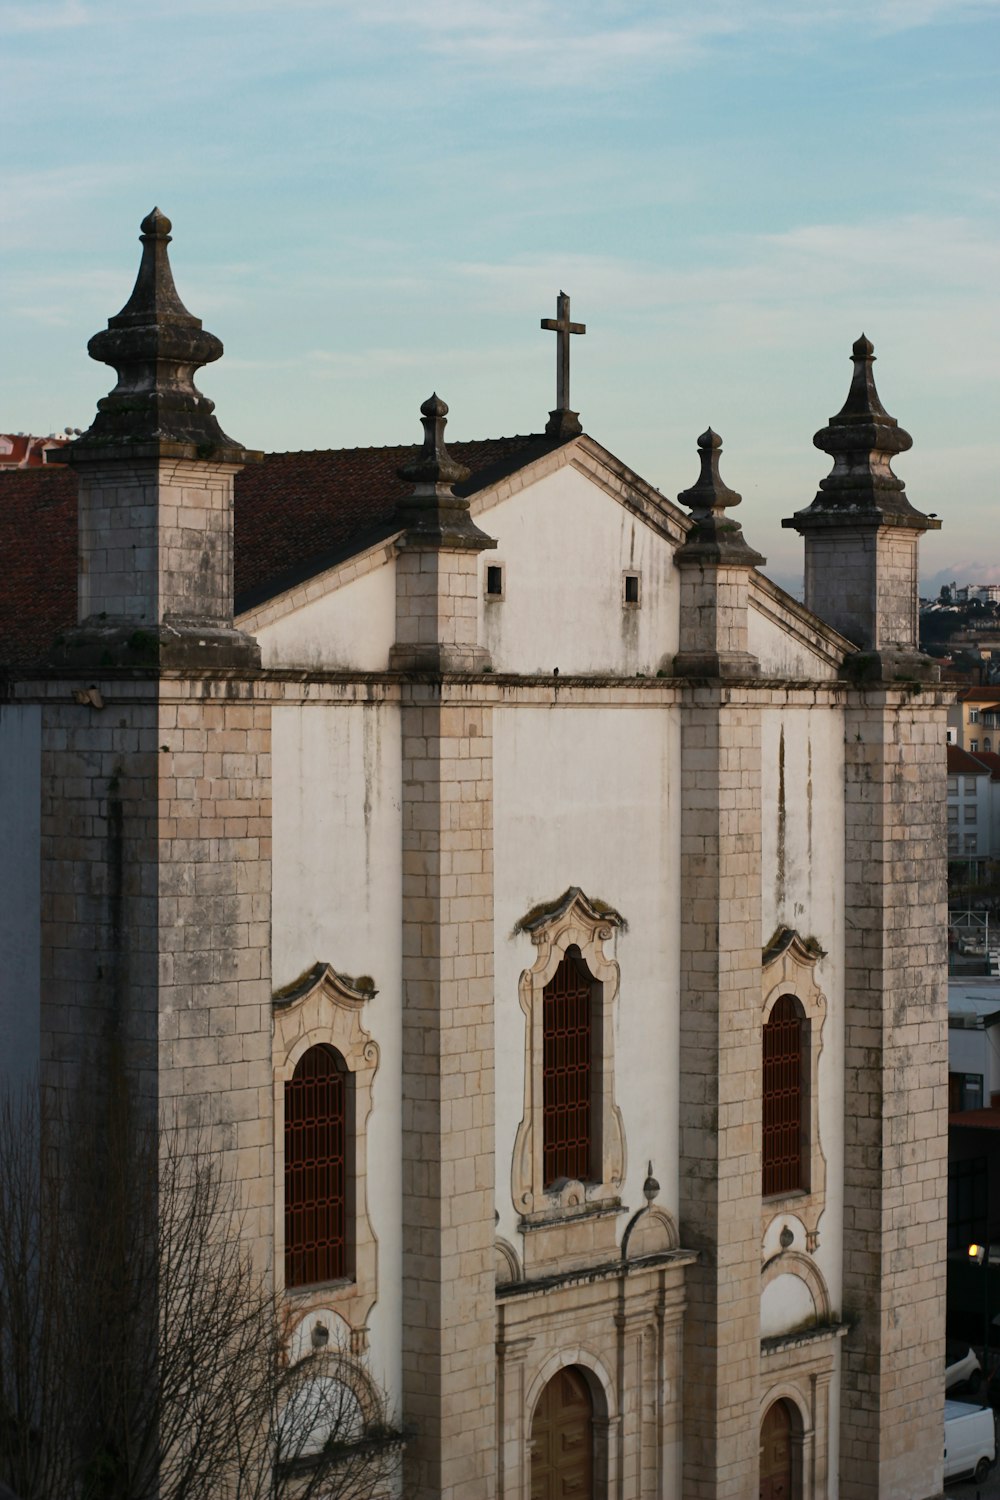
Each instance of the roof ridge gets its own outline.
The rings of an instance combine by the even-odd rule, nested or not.
[[[401,448],[416,448],[420,446],[419,440],[414,440],[397,443],[358,445],[347,447],[322,447],[312,448],[264,450],[265,458],[274,457],[288,457],[308,454],[325,455],[340,453],[361,453],[386,452]],[[489,437],[455,439],[453,444],[480,445],[491,443],[541,441],[552,444],[553,440],[544,433],[516,433]]]

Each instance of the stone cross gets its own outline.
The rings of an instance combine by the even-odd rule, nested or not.
[[[557,315],[555,319],[545,318],[540,321],[541,329],[557,332],[557,411],[570,411],[570,334],[585,334],[586,324],[570,322],[570,296],[560,291],[557,302]]]

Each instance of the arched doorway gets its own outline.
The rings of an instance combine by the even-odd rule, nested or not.
[[[796,1492],[793,1488],[792,1449],[792,1413],[787,1401],[779,1400],[771,1405],[764,1417],[761,1428],[760,1449],[760,1500],[795,1500]]]
[[[544,1387],[533,1416],[531,1432],[531,1500],[594,1500],[593,1404],[588,1384],[582,1372],[573,1366],[560,1370]]]

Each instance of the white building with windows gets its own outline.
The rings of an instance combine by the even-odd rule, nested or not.
[[[815,439],[836,465],[789,524],[805,536],[806,606],[771,584],[732,514],[740,498],[720,477],[720,439],[709,429],[674,504],[586,432],[563,394],[541,434],[445,445],[445,403],[423,403],[423,447],[258,456],[225,437],[191,377],[222,348],[179,303],[167,258],[170,223],[156,211],[143,222],[143,261],[131,300],[89,347],[119,378],[63,467],[0,475],[0,533],[8,591],[0,623],[6,689],[0,704],[0,907],[6,962],[0,1026],[4,1062],[65,1089],[106,1067],[111,1034],[142,1104],[208,1125],[301,1341],[319,1323],[411,1426],[406,1492],[420,1500],[555,1500],[556,1496],[922,1500],[941,1491],[947,1032],[945,992],[945,701],[930,664],[916,653],[918,538],[937,522],[912,508],[889,464],[911,441],[878,400],[870,342],[857,340],[847,402]]]
[[[971,753],[949,744],[947,748],[947,774],[948,855],[950,859],[973,860],[995,859],[1000,855],[1000,756],[995,752]]]
[[[973,753],[983,752],[1000,753],[1000,692],[995,688],[963,688],[948,708],[948,743]]]

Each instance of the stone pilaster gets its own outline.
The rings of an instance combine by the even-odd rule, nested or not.
[[[142,223],[142,258],[132,296],[89,345],[91,356],[114,366],[119,379],[79,442],[61,451],[80,475],[79,625],[52,650],[63,680],[51,676],[44,692],[42,743],[42,1067],[48,1089],[66,1092],[70,1117],[82,1098],[107,1089],[138,1103],[145,1127],[174,1123],[195,1133],[179,1140],[216,1153],[223,1179],[234,1184],[246,1235],[265,1251],[270,1241],[273,1186],[270,1037],[270,709],[254,703],[252,671],[259,663],[258,645],[233,627],[232,476],[250,456],[223,433],[193,379],[196,368],[221,356],[223,346],[182,306],[166,255],[171,223],[156,209]]]
[[[684,1354],[683,1471],[685,1500],[720,1500],[755,1493],[758,1464],[758,1381],[760,1350],[760,1207],[761,733],[759,708],[740,682],[760,669],[747,648],[750,571],[763,559],[746,543],[739,524],[724,514],[742,498],[723,483],[719,471],[721,440],[710,428],[698,439],[702,471],[696,484],[677,498],[692,508],[693,527],[674,560],[681,571],[681,631],[675,674],[708,679],[685,693],[681,707],[681,824],[680,1231],[683,1244],[699,1250],[699,1261],[689,1272]]]
[[[760,1066],[761,862],[761,739],[759,710],[739,689],[719,684],[692,689],[681,710],[681,841],[680,1230],[683,1243],[699,1251],[699,1262],[687,1271],[688,1310],[685,1316],[683,1454],[685,1500],[742,1500],[756,1492],[759,1442],[761,1070]]]
[[[873,690],[847,709],[845,725],[846,752],[844,1314],[852,1326],[844,1345],[841,1398],[840,1491],[843,1500],[918,1500],[940,1492],[945,1292],[947,1045],[945,859],[945,712],[938,702]]]
[[[270,1106],[270,710],[231,683],[162,683],[154,679],[139,683],[101,681],[95,689],[100,705],[73,702],[75,684],[52,684],[52,700],[43,708],[42,819],[42,1069],[47,1085],[68,1091],[70,1108],[80,1086],[90,1090],[117,1073],[150,1126],[159,1118],[192,1129],[217,1151],[224,1176],[238,1184],[248,1235],[264,1247],[271,1233],[272,1180]]]
[[[494,1288],[493,816],[491,708],[464,703],[439,682],[403,686],[403,759],[403,1416],[417,1433],[407,1452],[411,1493],[420,1500],[485,1500],[494,1495],[496,1458]]]

